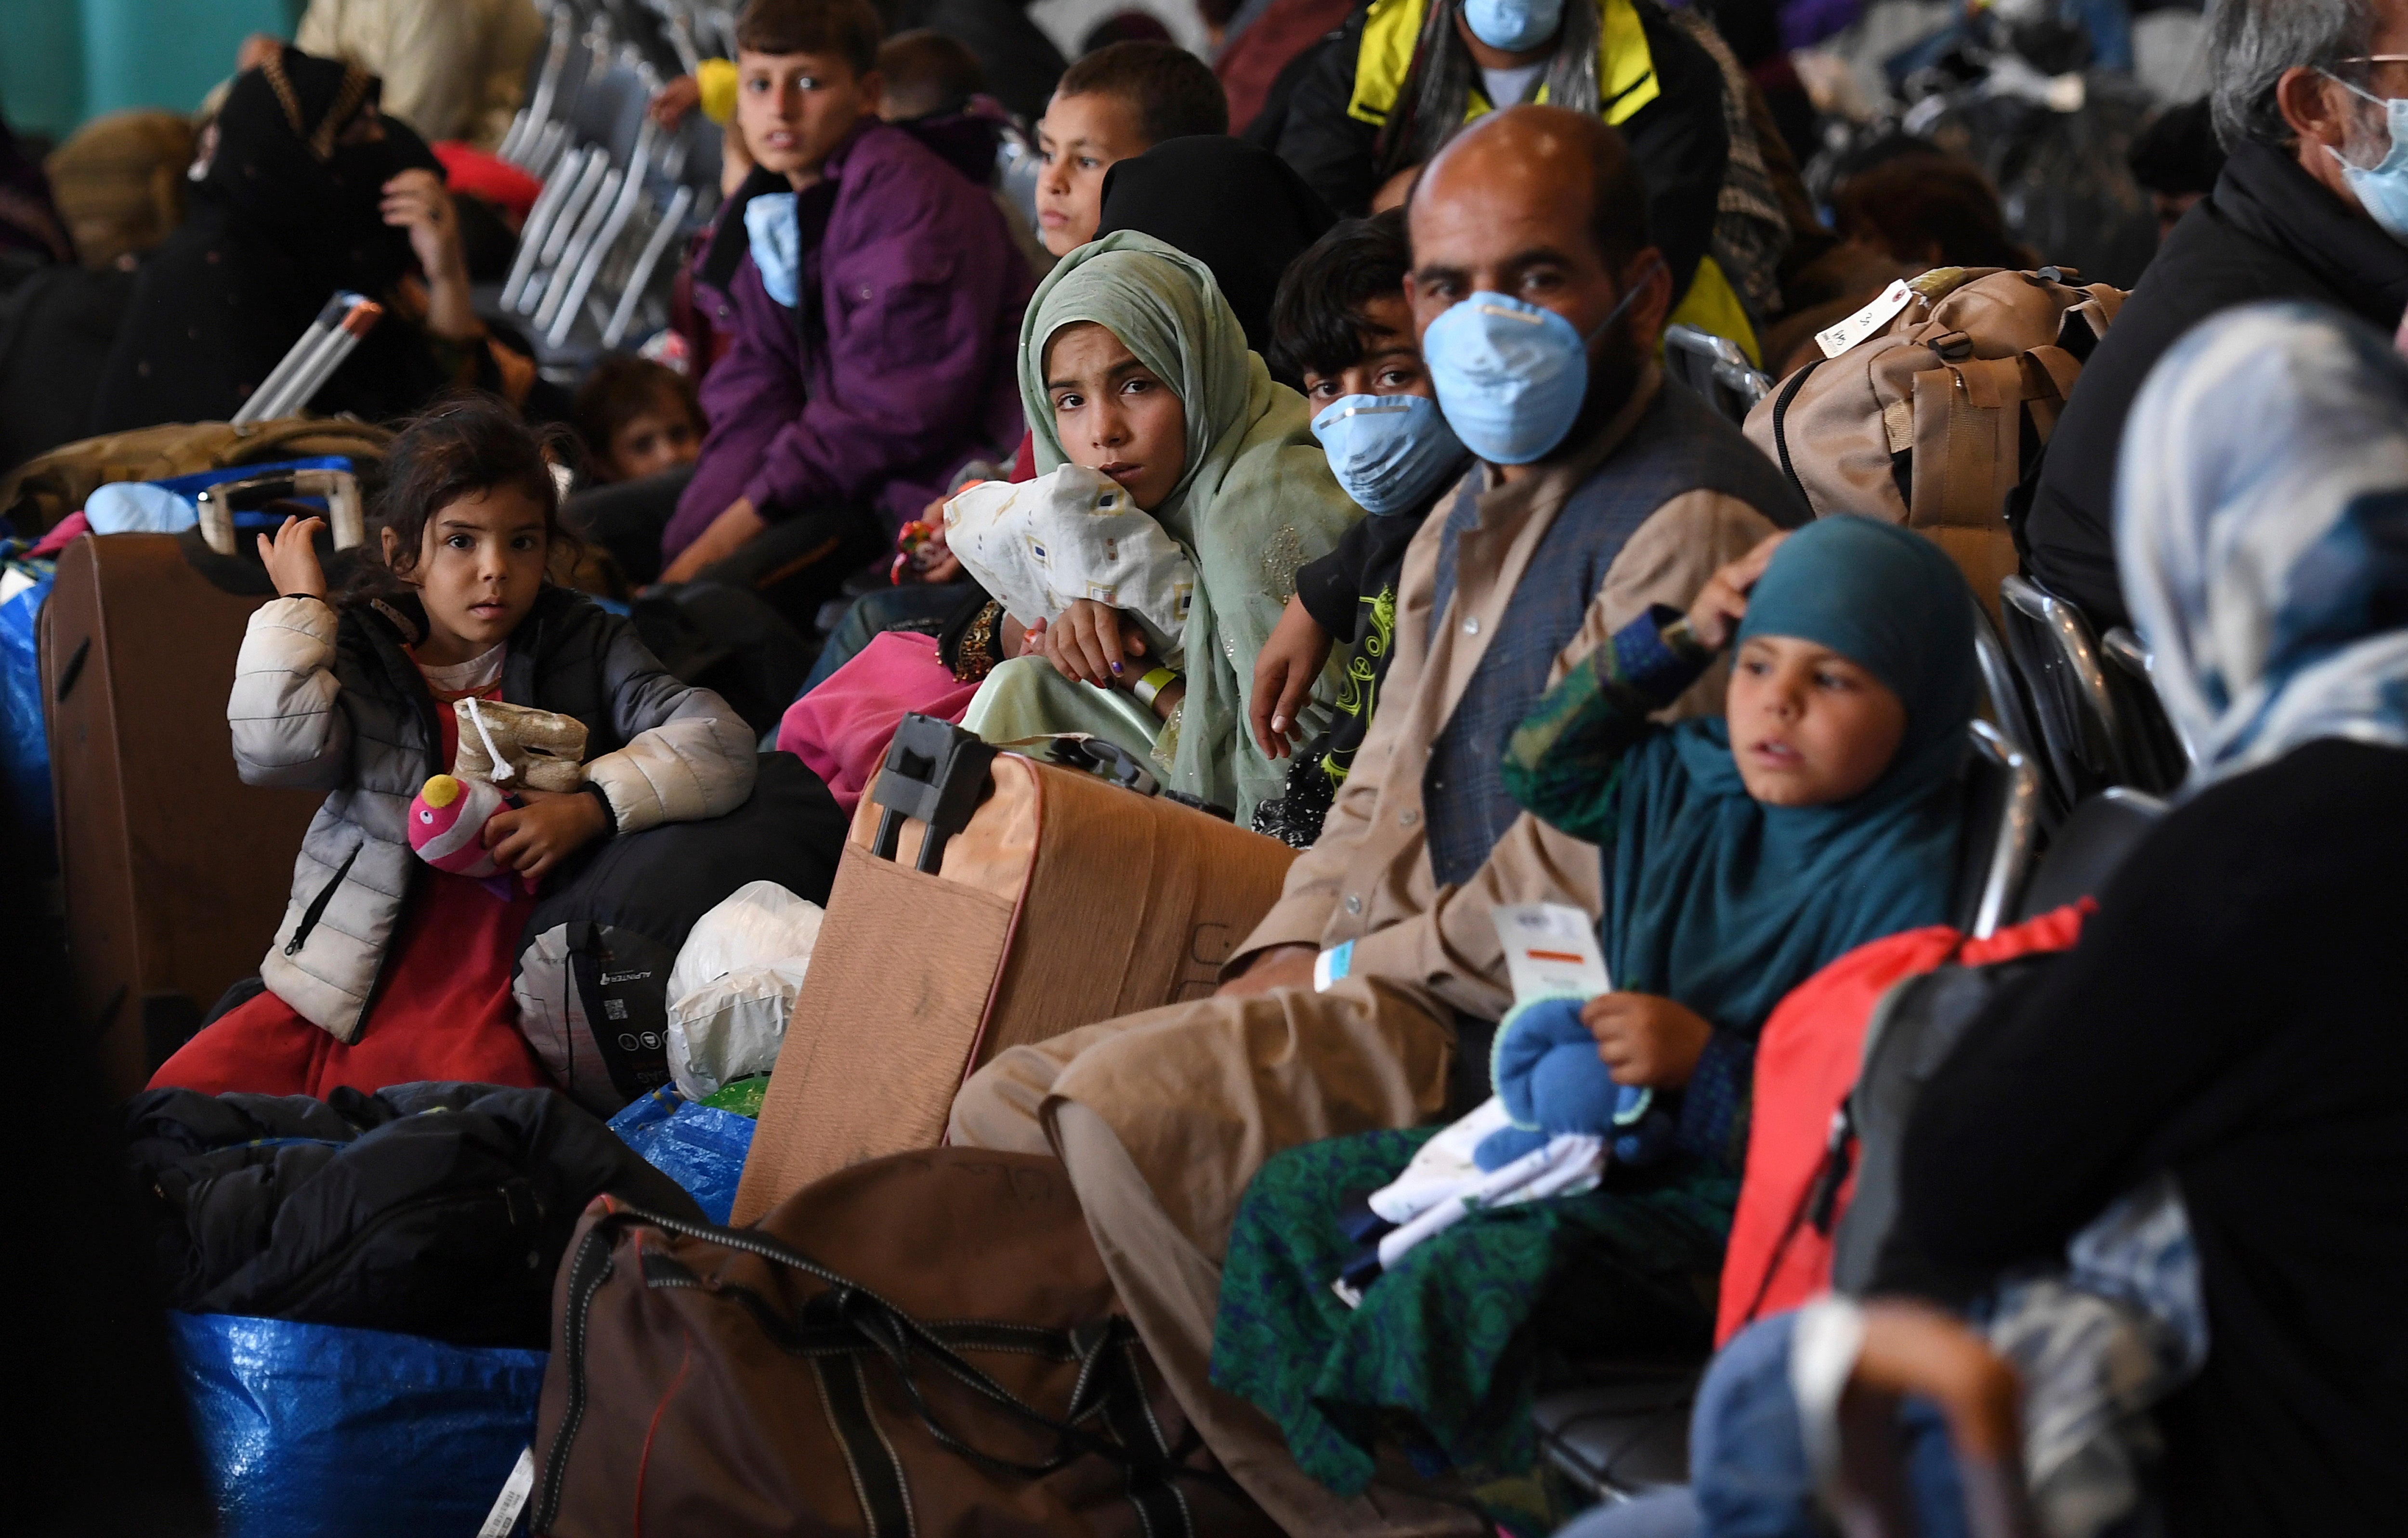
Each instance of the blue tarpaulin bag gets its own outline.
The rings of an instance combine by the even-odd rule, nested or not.
[[[726,1224],[755,1129],[754,1121],[735,1112],[683,1100],[673,1087],[665,1086],[637,1099],[610,1119],[609,1126],[639,1155],[687,1190],[714,1224]]]
[[[5,770],[18,833],[36,864],[46,873],[54,864],[53,811],[36,636],[37,615],[55,580],[46,570],[32,588],[21,591],[0,606],[0,768]]]
[[[532,1439],[547,1352],[462,1347],[410,1335],[246,1317],[169,1313],[170,1331],[195,1435],[210,1472],[224,1538],[475,1538]]]

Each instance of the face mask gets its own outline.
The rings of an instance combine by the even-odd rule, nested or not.
[[[747,203],[743,215],[752,254],[767,293],[780,305],[791,308],[797,305],[801,249],[795,192],[757,194]]]
[[[2379,98],[2351,83],[2327,74],[2345,89],[2386,108],[2389,149],[2383,160],[2372,169],[2359,169],[2329,147],[2353,193],[2372,221],[2396,240],[2408,244],[2408,99]]]
[[[1563,0],[1465,0],[1462,15],[1474,36],[1487,46],[1510,52],[1520,52],[1538,47],[1555,36],[1563,14]]]
[[[1643,289],[1642,278],[1585,339],[1560,314],[1492,292],[1476,292],[1444,312],[1424,334],[1423,349],[1444,417],[1461,441],[1483,460],[1494,464],[1527,464],[1559,446],[1580,415],[1589,386],[1588,342],[1610,330]]]
[[[1437,402],[1422,396],[1354,394],[1335,399],[1313,419],[1312,431],[1324,448],[1340,487],[1370,515],[1405,513],[1422,505],[1438,490],[1440,480],[1463,463],[1467,449],[1440,414]]]

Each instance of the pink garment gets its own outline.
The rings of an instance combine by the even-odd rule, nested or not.
[[[27,553],[29,559],[44,559],[53,557],[77,536],[89,531],[89,522],[86,513],[79,508],[54,524]]]
[[[849,819],[879,769],[902,716],[913,712],[959,723],[980,684],[957,680],[939,658],[936,638],[924,634],[890,631],[876,635],[866,648],[790,706],[781,720],[776,748],[796,755],[824,782]]]

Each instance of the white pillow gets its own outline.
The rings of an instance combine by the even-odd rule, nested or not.
[[[1075,599],[1093,599],[1135,618],[1155,654],[1176,669],[1183,660],[1184,629],[1196,581],[1194,566],[1177,542],[1114,481],[1092,469],[1068,464],[1026,483],[982,482],[964,489],[945,506],[948,548],[1022,625],[1057,619]]]

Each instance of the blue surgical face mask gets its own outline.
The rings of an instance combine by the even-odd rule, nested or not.
[[[1337,398],[1315,416],[1312,425],[1341,490],[1373,516],[1409,512],[1427,503],[1446,477],[1463,465],[1468,452],[1431,399],[1423,396],[1355,394]]]
[[[2340,167],[2346,183],[2372,220],[2396,240],[2408,244],[2408,99],[2382,98],[2328,73],[2328,77],[2355,93],[2384,107],[2387,117],[2388,150],[2383,160],[2372,169],[2359,168],[2328,147]]]
[[[1492,292],[1475,292],[1440,316],[1423,335],[1423,350],[1445,420],[1470,451],[1491,464],[1529,464],[1554,450],[1570,432],[1584,403],[1588,383],[1587,341],[1609,331],[1646,286],[1636,282],[1585,340],[1561,314]]]
[[[800,234],[796,211],[796,193],[788,192],[757,194],[746,204],[743,217],[752,257],[768,294],[780,305],[792,308],[797,305],[800,259]]]
[[[1510,52],[1519,52],[1537,48],[1556,35],[1563,15],[1563,0],[1466,0],[1461,13],[1474,36],[1487,46]]]

